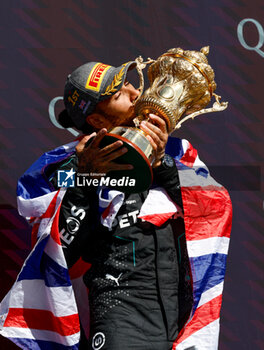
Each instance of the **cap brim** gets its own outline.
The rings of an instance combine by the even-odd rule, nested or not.
[[[101,95],[98,102],[106,99],[109,98],[119,91],[123,85],[126,79],[127,72],[135,68],[137,64],[135,61],[130,61],[126,63],[125,63],[121,66],[117,67],[113,73],[113,79],[110,84],[107,85],[109,86],[106,86],[105,90]]]
[[[129,71],[133,70],[137,65],[138,64],[134,61],[130,61],[132,62],[128,62],[125,67],[124,74],[124,76],[122,80],[122,84],[121,87],[124,83],[126,78],[126,76],[128,72]],[[119,67],[117,67],[121,70],[123,66]]]

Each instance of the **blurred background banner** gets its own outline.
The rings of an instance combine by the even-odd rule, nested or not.
[[[27,224],[16,211],[16,184],[19,177],[41,154],[62,144],[72,141],[79,134],[72,129],[66,130],[57,126],[55,117],[63,108],[62,99],[65,79],[70,72],[78,66],[89,61],[100,61],[117,66],[140,55],[145,59],[149,57],[156,58],[170,48],[179,47],[184,49],[197,50],[204,46],[210,45],[209,62],[215,71],[217,86],[216,93],[222,96],[222,101],[229,101],[229,108],[223,112],[200,116],[193,121],[186,122],[173,136],[188,139],[199,152],[200,157],[209,167],[214,178],[229,189],[234,209],[234,216],[223,301],[219,350],[241,350],[264,349],[264,219],[263,173],[264,157],[264,96],[264,10],[263,1],[231,0],[161,0],[12,0],[0,2],[0,41],[0,198],[1,300],[10,288],[30,248],[30,231]],[[7,340],[0,337],[0,349],[14,350],[18,348]]]

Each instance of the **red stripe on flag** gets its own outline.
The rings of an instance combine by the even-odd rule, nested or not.
[[[203,305],[196,309],[193,317],[190,322],[186,326],[186,327],[181,330],[176,340],[173,344],[173,350],[177,348],[175,347],[193,334],[211,323],[216,320],[220,317],[220,312],[222,300],[222,295],[220,295]]]
[[[46,211],[41,217],[42,218],[51,218],[53,215],[55,211],[57,199],[59,192],[60,191],[57,191],[49,205]]]
[[[60,237],[59,232],[59,216],[60,212],[61,204],[60,204],[59,208],[58,208],[52,224],[51,230],[50,234],[53,239],[57,244],[61,245]]]
[[[69,271],[70,277],[71,279],[75,279],[81,277],[91,266],[91,264],[83,261],[81,257],[70,269]]]
[[[32,250],[35,245],[37,241],[37,237],[40,224],[39,221],[38,223],[34,224],[32,229],[31,236],[31,249],[32,247]]]
[[[31,236],[32,248],[33,248],[36,243],[40,224],[40,221],[44,218],[52,218],[56,209],[56,205],[59,192],[60,191],[57,191],[49,205],[46,211],[39,219],[37,223],[33,225]],[[51,235],[51,236],[57,244],[61,245],[61,243],[59,233],[59,218],[60,206],[57,211],[52,224]]]
[[[171,212],[169,213],[157,214],[145,215],[138,217],[153,224],[157,226],[161,226],[164,223],[175,214],[175,212]]]
[[[186,240],[192,240],[203,239],[213,237],[230,237],[232,218],[232,204],[228,192],[222,187],[219,188],[215,186],[202,187],[199,186],[195,187],[182,187],[182,195],[184,211],[184,217],[186,233]]]
[[[55,332],[63,336],[66,336],[78,333],[80,330],[78,313],[73,315],[57,317],[53,315],[51,311],[32,309],[14,308],[10,308],[6,319],[3,327],[14,327],[34,329],[42,330],[46,330]]]
[[[28,221],[30,224],[37,219],[35,218],[37,217],[30,217]]]
[[[180,160],[180,162],[189,167],[192,167],[197,157],[197,150],[193,148],[191,144],[189,142],[189,146],[185,153]]]
[[[102,214],[102,218],[105,219],[108,215],[109,214],[112,203],[112,201],[108,206],[103,212]]]

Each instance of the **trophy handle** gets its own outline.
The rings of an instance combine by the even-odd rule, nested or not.
[[[220,102],[221,96],[217,95],[218,94],[213,93],[214,98],[215,96],[215,101],[212,107],[210,108],[202,109],[184,117],[181,121],[178,122],[174,130],[176,130],[180,128],[183,123],[189,119],[193,119],[199,115],[207,113],[223,111],[224,110],[228,107],[228,102]]]
[[[143,70],[147,65],[152,63],[156,61],[148,57],[148,60],[144,62],[142,56],[140,56],[136,58],[135,61],[137,65],[136,64],[136,69],[138,73],[139,77],[139,85],[138,89],[140,93],[140,95],[136,98],[138,99],[140,98],[143,92],[144,88],[144,79]],[[136,102],[135,100],[134,103]]]

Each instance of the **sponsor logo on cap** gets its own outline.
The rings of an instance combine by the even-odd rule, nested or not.
[[[91,101],[87,101],[81,100],[80,105],[79,103],[79,107],[82,111],[84,115],[85,114],[88,108],[91,103]]]
[[[93,68],[91,71],[87,80],[85,88],[88,89],[93,90],[98,92],[100,89],[101,84],[104,76],[107,71],[111,66],[101,63],[97,63]]]
[[[68,96],[68,101],[73,105],[71,106],[75,106],[76,102],[77,102],[80,95],[78,93],[76,89],[72,95],[70,91],[70,96]]]
[[[117,91],[117,86],[121,84],[123,78],[125,67],[129,62],[123,64],[121,69],[118,74],[115,75],[113,80],[110,85],[108,85],[104,93],[102,93],[102,97],[104,95],[111,95]]]

